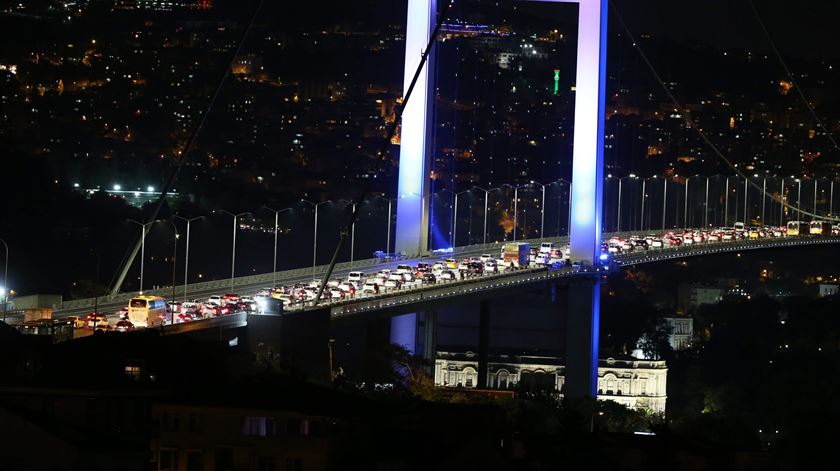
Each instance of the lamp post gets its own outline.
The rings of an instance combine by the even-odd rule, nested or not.
[[[316,257],[317,253],[317,240],[318,218],[318,209],[320,205],[324,204],[331,203],[331,200],[323,201],[325,202],[315,203],[308,200],[302,199],[299,201],[312,205],[314,208],[314,224],[313,247],[313,278],[315,275],[317,259]]]
[[[730,175],[725,178],[725,185],[724,196],[725,194],[724,204],[723,225],[724,227],[728,225],[729,217],[728,209],[729,207],[729,203],[730,195],[729,197],[730,185]]]
[[[749,177],[745,174],[744,193],[744,212],[743,214],[745,226],[749,226],[750,222],[748,214],[748,191]]]
[[[815,178],[813,181],[814,181],[814,192],[813,211],[812,211],[815,216],[817,212],[817,208],[818,188],[818,179]]]
[[[231,290],[233,291],[234,286],[235,274],[235,267],[236,245],[236,237],[238,225],[238,218],[244,215],[251,214],[250,212],[245,212],[236,214],[225,210],[217,210],[213,212],[223,213],[229,215],[233,217],[232,236],[232,253],[231,276]]]
[[[387,220],[386,248],[385,252],[390,254],[390,245],[392,221],[392,203],[396,202],[396,198],[394,199],[386,199],[388,203]]]
[[[797,220],[801,220],[801,184],[802,182],[800,178],[796,179],[798,189],[797,194]]]
[[[141,253],[140,282],[139,291],[141,295],[143,291],[144,281],[144,271],[145,249],[145,237],[148,231],[147,227],[157,222],[157,220],[148,222],[144,224],[138,221],[132,219],[128,219],[128,221],[138,225],[141,227]]]
[[[189,258],[190,246],[190,232],[191,222],[200,219],[204,218],[206,216],[201,216],[193,218],[186,218],[182,216],[175,214],[173,218],[182,220],[186,222],[186,239],[185,258],[184,281],[184,295],[183,293],[185,303],[187,301],[188,271]]]
[[[178,241],[180,236],[178,232],[177,227],[174,222],[170,221],[170,223],[172,226],[174,235],[173,246],[172,276],[172,305],[174,305],[176,301],[176,294],[175,289],[176,281],[177,253],[177,249]],[[171,324],[175,324],[175,311],[170,308],[171,314]]]
[[[667,197],[667,178],[663,178],[663,199],[662,222],[662,228],[664,232],[666,225],[666,219]]]
[[[546,187],[547,185],[538,182],[532,181],[530,183],[533,185],[538,185],[541,189],[541,202],[540,211],[541,215],[540,232],[540,240],[544,239],[544,233],[545,211],[545,203]]]
[[[481,187],[475,186],[473,188],[477,189],[485,193],[484,204],[484,216],[483,233],[482,244],[486,244],[487,233],[488,213],[488,207],[489,193],[496,190],[500,190],[497,188],[485,189]]]
[[[279,218],[279,214],[286,211],[291,211],[293,208],[285,208],[280,210],[276,210],[271,208],[267,206],[263,206],[263,208],[274,213],[275,216],[274,221],[274,242],[273,263],[272,276],[272,288],[276,287],[277,260],[278,248],[278,234]]]
[[[766,175],[763,179],[762,192],[762,199],[761,220],[761,224],[764,225],[766,224],[765,217],[766,195]]]
[[[705,193],[704,206],[704,214],[703,223],[704,227],[708,227],[708,214],[709,210],[708,206],[709,202],[709,177],[706,175]]]
[[[643,178],[642,181],[641,203],[640,222],[640,230],[644,230],[644,214],[646,195],[645,193],[646,189],[646,180],[648,179]]]
[[[0,239],[0,242],[2,242],[5,248],[5,253],[4,272],[2,285],[0,285],[0,289],[2,289],[2,293],[3,301],[3,322],[5,322],[7,308],[9,288],[7,285],[8,268],[9,256],[9,248],[7,243],[4,239]]]
[[[781,227],[785,225],[785,219],[784,221],[786,199],[785,192],[785,179],[781,177],[779,195],[779,218],[778,223]]]
[[[471,192],[471,189],[462,191],[457,193],[447,189],[443,189],[442,192],[451,192],[454,196],[453,215],[452,234],[450,240],[450,246],[454,248],[457,242],[457,231],[458,203],[459,195],[465,193]]]
[[[830,183],[830,187],[829,208],[829,215],[833,214],[833,204],[834,184],[834,180],[832,179]]]
[[[354,260],[355,233],[355,220],[351,226],[351,235],[350,258],[351,264]],[[355,214],[356,208],[356,204],[355,201],[352,205],[352,210],[351,214]]]
[[[527,186],[528,185],[522,185],[514,186],[506,184],[502,187],[507,186],[513,189],[514,191],[513,225],[512,240],[516,241],[517,230],[518,218],[518,190]]]
[[[688,197],[689,183],[690,177],[686,175],[685,183],[684,206],[684,228],[687,229],[688,227]]]

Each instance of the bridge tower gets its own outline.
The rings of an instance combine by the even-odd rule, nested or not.
[[[593,267],[600,254],[603,170],[603,137],[604,131],[608,0],[540,0],[579,4],[579,17],[573,150],[570,243],[571,258]],[[396,251],[418,256],[428,251],[431,143],[433,93],[434,61],[431,55],[422,70],[413,94],[404,111],[402,124],[396,230]],[[579,279],[569,287],[568,330],[566,364],[566,394],[573,397],[596,397],[599,321],[600,281],[594,276],[588,279]],[[404,86],[406,91],[436,23],[437,0],[408,0]],[[394,326],[401,332],[416,324],[416,315],[392,322],[392,340],[401,343]]]

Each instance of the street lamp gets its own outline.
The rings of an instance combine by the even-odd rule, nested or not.
[[[235,270],[236,240],[237,226],[239,217],[244,215],[251,214],[250,212],[246,212],[235,214],[231,212],[224,210],[215,210],[214,213],[218,212],[223,213],[229,215],[233,217],[232,238],[232,257],[231,280],[231,291],[234,288]]]
[[[477,186],[472,187],[485,193],[484,206],[484,215],[483,238],[483,244],[486,244],[487,233],[488,211],[488,207],[489,193],[493,191],[499,190],[501,188],[492,188],[488,190]]]
[[[471,192],[471,189],[461,191],[456,193],[448,189],[442,189],[441,192],[448,192],[454,194],[454,208],[453,217],[452,232],[450,240],[450,246],[454,248],[456,246],[457,226],[458,203],[458,199],[460,194],[467,193]]]
[[[174,236],[173,245],[172,277],[172,305],[174,305],[176,301],[175,288],[176,283],[177,251],[177,246],[179,238],[179,234],[176,226],[174,222],[169,221],[173,229]],[[175,314],[174,309],[170,309],[171,315],[171,324],[175,324]]]
[[[9,290],[7,284],[8,269],[9,255],[9,250],[7,242],[3,239],[0,239],[0,242],[2,242],[5,248],[5,252],[4,273],[2,285],[0,285],[0,294],[3,298],[3,320],[5,323],[5,318],[6,314],[8,299],[8,292]]]
[[[518,219],[518,191],[520,188],[524,188],[529,185],[522,185],[514,186],[507,184],[503,184],[502,187],[508,187],[513,189],[514,191],[513,225],[512,240],[516,242],[516,235]]]
[[[144,271],[145,249],[145,237],[148,231],[147,227],[152,225],[158,221],[156,220],[145,223],[142,223],[133,219],[128,219],[128,223],[129,222],[139,225],[141,228],[141,255],[140,280],[139,293],[142,294],[143,292],[144,280]]]
[[[294,208],[285,208],[280,210],[276,210],[264,205],[263,208],[274,213],[275,217],[274,224],[274,248],[272,278],[272,288],[276,288],[277,257],[278,249],[278,232],[279,214],[286,211],[290,211]]]
[[[201,216],[193,218],[186,218],[176,214],[172,216],[173,218],[182,220],[186,222],[186,254],[185,259],[184,282],[184,302],[187,302],[188,270],[189,259],[190,239],[190,226],[191,222],[200,219],[204,218],[206,216]]]
[[[392,204],[397,201],[397,198],[391,199],[386,199],[387,203],[388,201],[387,222],[386,249],[385,254],[390,253],[390,241],[391,237],[392,217]]]
[[[318,207],[323,204],[331,203],[333,201],[329,200],[319,203],[315,203],[308,200],[302,199],[299,201],[312,205],[314,208],[314,225],[313,248],[313,278],[315,275],[316,268],[317,242],[318,216]]]
[[[546,185],[532,180],[529,184],[539,186],[541,189],[541,213],[540,236],[541,241],[544,237],[544,233],[545,211],[545,203],[546,187],[557,182],[551,183]]]

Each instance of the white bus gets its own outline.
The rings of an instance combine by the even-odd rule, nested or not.
[[[163,324],[166,319],[166,302],[164,298],[153,296],[141,296],[131,299],[128,305],[128,320],[136,327],[155,327]]]

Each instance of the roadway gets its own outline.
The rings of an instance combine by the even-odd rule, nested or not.
[[[516,286],[543,280],[578,275],[569,266],[560,269],[533,268],[472,277],[465,280],[445,281],[429,285],[409,285],[401,289],[376,295],[359,293],[352,299],[320,302],[319,307],[330,307],[335,316],[343,316],[352,313],[403,306],[407,304],[458,297]],[[616,255],[613,259],[621,265],[633,265],[686,257],[739,251],[840,242],[840,237],[791,237],[711,242],[630,252]],[[350,271],[374,272],[383,269],[395,269],[398,264],[416,265],[419,261],[432,262],[449,257],[459,258],[476,257],[483,253],[498,254],[503,243],[460,247],[451,253],[406,260],[378,263],[368,260],[343,265],[334,271],[333,278],[345,279]],[[247,295],[272,286],[271,274],[233,280],[233,289],[240,294]],[[229,280],[203,286],[188,285],[188,298],[203,300],[214,294],[221,294],[232,291]],[[277,273],[277,285],[292,285],[296,283],[307,283],[313,280],[313,269],[301,269]],[[91,304],[54,311],[55,319],[85,315],[93,309]],[[102,300],[99,304],[100,311],[113,312],[125,306],[126,299],[134,293],[126,293],[117,301]],[[302,311],[316,308],[310,303],[301,303],[285,307],[290,311]],[[568,244],[568,236],[549,240],[560,246]],[[646,235],[651,231],[619,234],[623,237],[633,234]],[[325,266],[314,269],[316,275],[325,273]],[[118,319],[113,314],[107,317],[112,326]],[[605,241],[616,234],[604,234]],[[544,240],[527,241],[537,245]],[[183,292],[183,286],[176,290],[176,295]],[[10,321],[17,320],[11,316]]]

